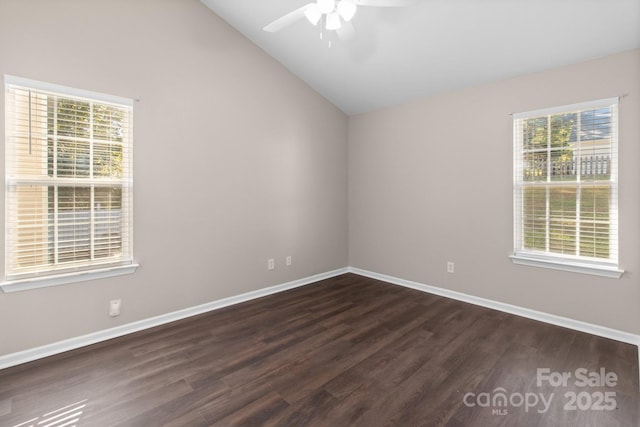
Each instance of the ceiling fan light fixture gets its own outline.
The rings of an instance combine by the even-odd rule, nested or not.
[[[327,15],[326,22],[326,29],[329,30],[336,30],[340,28],[341,27],[340,16],[338,12],[334,12]]]
[[[340,15],[345,22],[349,22],[355,14],[357,8],[355,4],[348,0],[341,0],[337,6],[337,10]]]
[[[317,0],[317,7],[319,11],[323,14],[329,14],[334,11],[335,7],[335,0]]]
[[[316,26],[320,20],[322,16],[322,14],[319,9],[317,5],[318,4],[313,4],[307,8],[304,12],[305,16],[312,25]]]

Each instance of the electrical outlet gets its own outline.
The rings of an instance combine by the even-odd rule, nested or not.
[[[121,301],[122,300],[118,299],[116,300],[112,300],[110,301],[109,312],[109,316],[114,317],[120,315],[121,305]]]
[[[274,270],[275,268],[275,261],[272,257],[272,259],[268,259],[267,266],[268,270]]]
[[[447,272],[450,273],[454,273],[455,271],[455,266],[454,262],[448,261],[447,264]]]
[[[292,256],[287,256],[286,259],[286,266],[291,266],[292,264]]]

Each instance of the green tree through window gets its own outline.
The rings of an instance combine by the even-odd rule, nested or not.
[[[71,94],[40,88],[43,84],[35,81],[36,88],[18,84],[5,85],[8,116],[7,137],[8,152],[7,161],[8,202],[7,231],[7,278],[14,279],[39,275],[43,272],[61,272],[132,263],[131,244],[131,147],[132,109],[129,99],[124,103],[105,101],[88,96],[75,96],[81,91],[70,89]]]
[[[572,106],[563,111],[561,107],[549,113],[524,113],[514,118],[515,134],[515,199],[516,225],[515,230],[516,254],[539,255],[617,263],[617,196],[615,177],[617,136],[615,130],[617,119],[617,104],[612,104],[583,108]]]

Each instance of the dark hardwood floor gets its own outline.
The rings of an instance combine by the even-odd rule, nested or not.
[[[639,414],[638,347],[349,274],[335,278],[62,354],[0,371],[0,426],[9,426],[189,426],[451,426],[637,426]]]

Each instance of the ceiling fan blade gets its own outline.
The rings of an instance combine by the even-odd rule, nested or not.
[[[352,2],[358,6],[384,7],[404,7],[409,6],[417,2],[414,0],[352,0]]]
[[[264,27],[263,30],[269,32],[276,32],[288,26],[305,17],[305,13],[306,9],[314,5],[314,3],[309,3],[293,11],[282,16]]]
[[[341,27],[336,30],[336,32],[339,38],[343,41],[349,41],[355,38],[355,30],[353,24],[350,22],[344,22]]]

